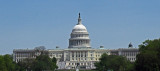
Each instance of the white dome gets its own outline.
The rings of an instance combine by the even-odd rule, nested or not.
[[[86,27],[82,24],[78,24],[76,25],[75,25],[72,31],[73,33],[76,32],[87,32],[87,31]]]
[[[86,30],[86,27],[84,25],[80,24],[76,25],[73,29],[74,29],[77,30],[75,29],[82,30]]]
[[[67,48],[91,48],[90,44],[90,40],[89,35],[86,28],[81,22],[80,13],[79,16],[77,26],[76,24],[72,30],[72,32],[70,36],[69,43],[69,47]]]

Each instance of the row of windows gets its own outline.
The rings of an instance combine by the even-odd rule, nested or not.
[[[135,61],[137,59],[135,58],[126,58],[131,61]]]
[[[78,65],[76,64],[81,65],[90,65],[90,63],[69,63],[69,65]]]
[[[80,37],[88,37],[88,35],[86,34],[82,34],[84,35],[71,35],[71,38]]]
[[[100,57],[102,55],[96,55],[96,57]]]
[[[22,59],[16,59],[16,62],[18,62],[22,61]]]
[[[50,55],[50,57],[62,57],[62,55],[57,55],[59,54],[55,55]]]
[[[85,55],[81,54],[80,54],[72,54],[72,57],[87,57],[86,53]],[[90,54],[91,57],[93,57],[93,54]],[[97,58],[97,55],[96,56]]]
[[[72,57],[87,57],[87,52],[82,53],[84,52],[72,52]]]
[[[79,55],[81,54],[74,55],[73,53],[72,57],[87,57],[87,55]],[[100,55],[96,55],[96,57],[100,57]],[[89,55],[92,57],[93,57],[93,54]]]
[[[87,55],[83,55],[85,56],[81,55],[75,55],[77,56],[72,55],[72,57],[87,57]]]
[[[32,57],[36,55],[33,54],[15,54],[16,57]]]
[[[79,45],[84,45],[89,44],[89,41],[87,40],[72,40],[72,42],[71,40],[69,44],[72,45],[76,46]]]
[[[87,58],[72,58],[72,60],[79,60],[80,61],[87,60]],[[91,59],[89,60],[94,60],[94,58],[88,58],[88,60]]]
[[[80,51],[74,52],[73,51],[70,53],[75,54],[73,53],[78,53],[87,54],[87,52]],[[90,51],[88,52],[92,54],[93,53],[99,54],[102,54],[102,52],[98,52]],[[106,53],[110,53],[108,52],[106,52]],[[104,53],[105,53],[105,52],[104,52]]]
[[[136,52],[134,53],[122,53],[122,55],[127,56],[135,56],[139,53]]]
[[[24,60],[26,58],[21,59],[23,58],[19,59],[16,59],[16,62],[19,62]]]
[[[72,52],[72,57],[87,57],[87,55],[83,53],[77,53],[73,54]],[[98,55],[96,55],[96,57],[100,57],[102,55],[100,54]],[[93,55],[95,54],[90,54],[91,57],[95,56]]]

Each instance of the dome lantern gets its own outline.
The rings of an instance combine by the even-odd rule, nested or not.
[[[80,16],[80,14],[79,12],[78,22],[77,26],[78,25],[82,24]]]

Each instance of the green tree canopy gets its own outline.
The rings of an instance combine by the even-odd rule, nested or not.
[[[35,59],[31,58],[28,58],[24,59],[24,60],[17,63],[17,64],[20,68],[19,67],[19,71],[27,71],[25,70],[31,71],[31,68]]]
[[[32,67],[33,71],[37,71],[50,70],[54,71],[57,67],[56,63],[52,62],[52,61],[51,57],[50,59],[48,55],[40,55],[39,57],[38,55],[33,63],[33,66]]]
[[[3,56],[0,56],[0,71],[7,71],[7,67],[5,66],[5,62]]]
[[[54,56],[52,59],[52,60],[54,68],[57,69],[59,67],[55,64],[57,64],[57,60]]]
[[[57,63],[57,60],[54,56],[52,59],[52,62]]]
[[[19,71],[17,69],[18,67],[14,61],[13,63],[13,60],[11,56],[12,55],[5,54],[7,55],[0,55],[0,71]]]
[[[160,71],[160,39],[157,39],[153,40],[147,40],[140,45],[139,44],[139,48],[140,54],[137,55],[137,58],[135,63],[136,71]]]
[[[99,62],[95,63],[96,69],[96,70],[101,71],[105,71],[109,70],[116,71],[131,71],[131,68],[133,68],[133,64],[132,64],[124,57],[115,55],[111,55],[103,54],[101,57]]]

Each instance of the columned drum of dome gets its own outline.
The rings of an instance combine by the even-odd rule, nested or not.
[[[86,28],[82,23],[81,20],[80,15],[79,13],[78,23],[79,24],[75,25],[70,36],[69,43],[69,47],[67,48],[91,48],[90,44],[90,40],[89,35]]]

